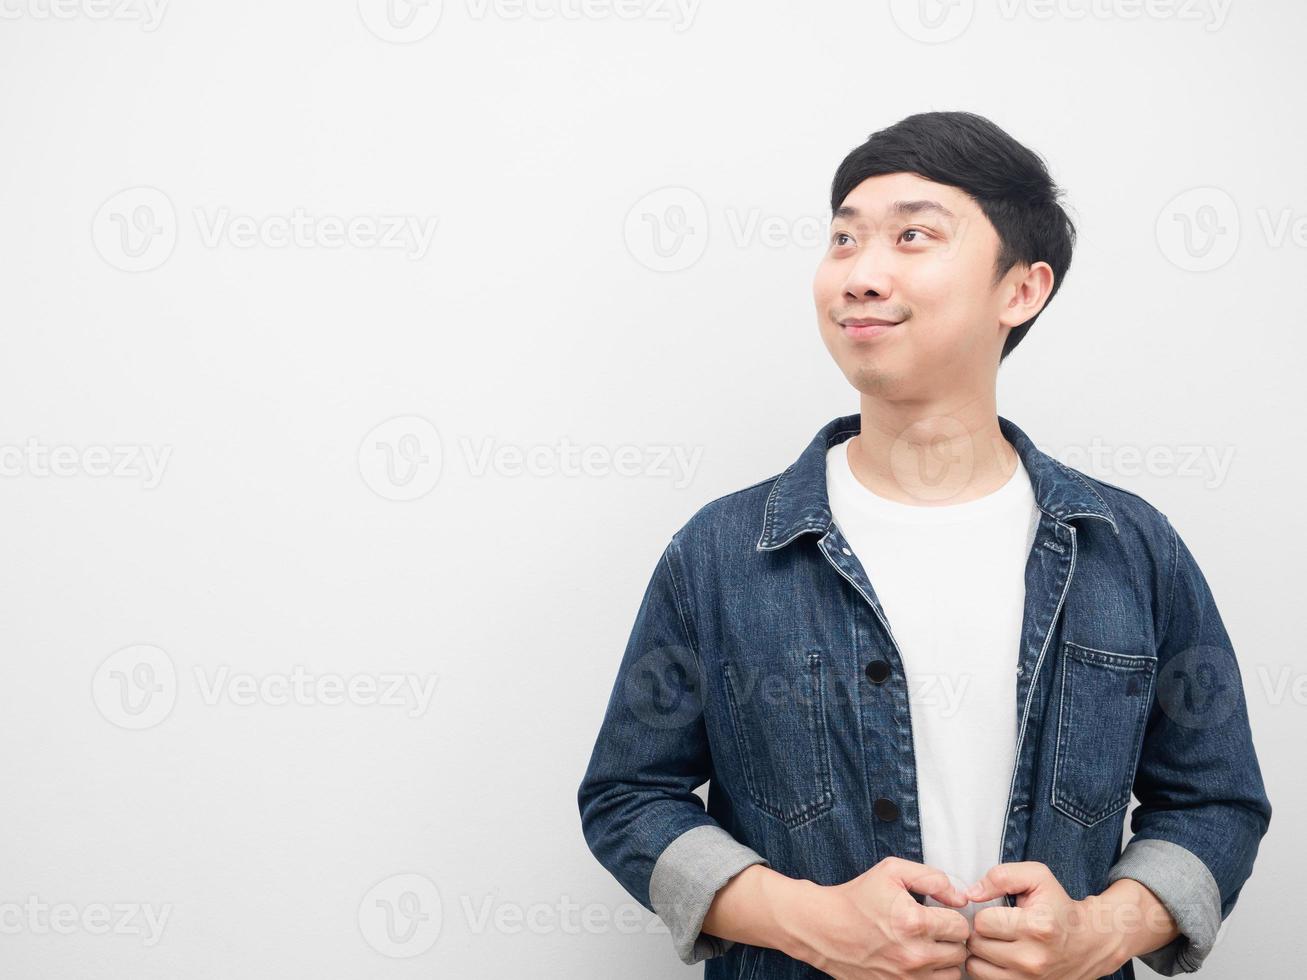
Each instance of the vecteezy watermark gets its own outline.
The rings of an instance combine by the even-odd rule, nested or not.
[[[667,934],[669,930],[663,921],[638,904],[629,902],[613,906],[600,902],[577,903],[564,893],[555,900],[524,903],[500,900],[494,895],[487,894],[475,901],[469,896],[461,896],[461,906],[467,927],[473,935],[530,933],[536,935],[597,935],[609,933],[628,934]]]
[[[144,32],[151,33],[159,27],[170,0],[0,0],[0,20],[64,21],[75,20],[130,22],[138,23]]]
[[[392,417],[372,428],[360,442],[357,457],[358,468],[364,483],[378,495],[391,501],[412,501],[426,495],[435,487],[441,475],[443,463],[443,450],[439,432],[428,419],[414,415]]]
[[[724,672],[733,704],[740,709],[752,704],[761,718],[777,712],[798,711],[805,714],[817,702],[828,707],[840,703],[857,705],[864,698],[860,686],[866,683],[860,674],[854,677],[832,676],[818,683],[816,677],[806,669],[778,670],[769,662],[754,664],[744,661],[734,661],[727,664]],[[960,710],[975,675],[964,672],[915,672],[907,677],[907,686],[913,709],[919,708],[938,718],[952,718]]]
[[[997,0],[997,5],[1003,20],[1012,20],[1023,15],[1039,21],[1062,20],[1076,22],[1088,19],[1104,21],[1172,21],[1201,25],[1206,32],[1219,31],[1225,24],[1234,0]]]
[[[682,33],[693,25],[701,0],[464,0],[464,17],[470,21],[612,21],[670,22],[674,33]],[[441,19],[443,8],[442,0],[358,0],[358,11],[363,24],[378,38],[389,43],[406,44],[421,40],[431,34]]]
[[[521,444],[502,442],[492,437],[458,437],[459,453],[454,456],[465,474],[474,478],[603,478],[613,476],[671,479],[675,489],[682,489],[691,482],[703,455],[703,447],[666,444],[608,446],[575,442],[565,436],[552,443]],[[442,437],[434,424],[421,416],[407,415],[390,418],[371,429],[361,441],[357,455],[358,469],[365,485],[384,500],[413,501],[432,491],[441,477],[445,460]]]
[[[467,933],[474,936],[532,934],[536,935],[665,934],[669,931],[663,920],[634,901],[612,905],[601,902],[580,903],[566,893],[548,901],[522,902],[501,899],[497,894],[490,893],[478,896],[460,895],[458,907]],[[369,888],[358,908],[358,927],[366,943],[380,954],[393,958],[411,958],[426,952],[437,942],[444,928],[446,918],[439,889],[429,877],[416,873],[393,874]]]
[[[1280,706],[1287,698],[1300,707],[1307,707],[1307,673],[1297,672],[1290,665],[1282,665],[1273,677],[1269,665],[1258,665],[1257,672],[1267,703],[1273,706]]]
[[[612,475],[628,477],[671,478],[673,487],[683,489],[692,480],[703,453],[703,446],[691,447],[665,444],[647,445],[624,444],[613,447],[603,445],[574,443],[565,436],[552,443],[525,445],[502,443],[488,437],[477,441],[460,436],[459,443],[470,476],[481,477],[491,474],[502,477],[606,477]]]
[[[209,708],[225,703],[240,708],[293,706],[303,708],[348,706],[404,709],[408,718],[423,718],[432,704],[438,675],[401,672],[315,673],[297,663],[288,672],[242,673],[224,664],[211,669],[199,664],[192,669],[200,703]],[[121,728],[138,730],[157,726],[171,714],[179,695],[178,673],[169,654],[156,646],[141,644],[123,648],[106,659],[97,670],[92,681],[92,699],[104,719]]]
[[[493,17],[500,20],[569,21],[606,21],[610,20],[660,22],[670,23],[674,33],[680,33],[692,27],[701,0],[465,0],[469,17],[473,20],[485,20]]]
[[[0,477],[77,477],[143,479],[143,489],[155,489],[160,483],[173,449],[172,445],[92,445],[81,448],[70,445],[47,445],[30,436],[23,445],[0,444]]]
[[[330,215],[311,215],[303,207],[295,207],[288,213],[262,216],[234,215],[225,206],[210,210],[196,207],[194,214],[201,243],[205,248],[216,248],[226,245],[240,249],[264,247],[274,249],[299,248],[399,250],[410,260],[419,260],[425,256],[435,235],[438,218],[394,214],[342,216]]]
[[[1156,699],[1164,714],[1176,725],[1191,729],[1210,729],[1222,725],[1238,707],[1242,698],[1242,691],[1232,651],[1226,648],[1212,645],[1197,645],[1174,655],[1160,668],[1156,684]]]
[[[629,254],[642,265],[655,272],[679,272],[696,265],[706,253],[711,239],[735,249],[795,249],[818,251],[832,246],[839,235],[851,239],[855,233],[867,240],[879,236],[891,241],[915,222],[910,216],[879,223],[863,218],[835,227],[830,217],[817,213],[793,215],[771,213],[758,206],[728,206],[713,210],[696,191],[682,186],[662,187],[639,198],[626,213],[623,223],[623,240]],[[930,242],[932,256],[952,258],[965,240],[969,222],[964,218],[954,219]]]
[[[295,665],[290,672],[258,675],[244,672],[233,672],[228,665],[222,665],[210,674],[203,666],[195,666],[194,673],[202,703],[213,708],[224,701],[239,707],[296,705],[300,707],[350,705],[361,707],[396,707],[406,709],[407,717],[420,718],[427,712],[434,696],[438,676],[403,673],[359,673],[347,675],[330,672],[313,674],[301,665]]]
[[[623,237],[628,253],[640,264],[656,272],[678,272],[694,266],[707,251],[712,223],[708,205],[698,193],[686,187],[672,186],[650,192],[634,203],[624,218]],[[773,248],[816,248],[825,244],[829,221],[818,215],[789,216],[765,213],[761,208],[726,207],[716,219],[730,246],[739,249],[755,247]]]
[[[1160,251],[1174,265],[1187,271],[1211,271],[1222,267],[1234,257],[1244,238],[1242,231],[1244,224],[1234,198],[1221,188],[1207,186],[1188,189],[1173,197],[1162,209],[1157,218],[1155,232]],[[1253,224],[1267,248],[1280,249],[1289,245],[1307,250],[1307,215],[1285,206],[1277,209],[1258,207],[1253,213],[1255,220]]]
[[[442,0],[357,0],[358,13],[365,27],[383,41],[399,44],[417,42],[432,33],[440,20],[443,8]]]
[[[142,936],[142,946],[153,947],[159,942],[173,909],[172,902],[157,907],[150,903],[88,903],[83,905],[67,902],[50,904],[31,894],[24,902],[0,902],[0,934],[60,935],[65,936],[81,933],[97,936]]]
[[[365,941],[377,952],[392,958],[410,958],[424,953],[438,940],[442,926],[442,904],[439,891],[434,883],[424,875],[413,873],[402,873],[389,876],[376,884],[364,895],[357,912],[358,927]]]
[[[228,206],[192,208],[197,240],[203,248],[365,250],[398,252],[414,262],[424,258],[432,245],[438,224],[438,217],[388,213],[343,215],[313,213],[298,205],[284,212],[257,216],[233,212]],[[174,252],[181,224],[171,198],[159,188],[138,185],[115,193],[101,205],[92,221],[92,241],[99,255],[112,267],[126,272],[144,272],[160,268]]]
[[[1106,480],[1116,477],[1136,477],[1141,475],[1201,479],[1205,488],[1213,489],[1222,485],[1228,476],[1235,454],[1235,447],[1200,444],[1109,445],[1096,436],[1087,446],[1067,446],[1056,449],[1041,445],[1037,447],[1065,464]]]
[[[1234,255],[1240,241],[1240,216],[1233,198],[1222,189],[1213,187],[1197,187],[1182,192],[1171,199],[1161,210],[1155,223],[1155,236],[1162,254],[1177,267],[1190,271],[1210,271],[1224,266]]]
[[[150,728],[162,722],[171,713],[177,697],[177,679],[175,667],[169,655],[157,646],[138,644],[118,650],[101,663],[92,680],[92,700],[103,717],[118,727],[135,730]]]
[[[122,271],[143,272],[158,268],[170,257],[175,247],[177,235],[177,215],[170,198],[160,189],[148,186],[135,186],[118,192],[107,199],[99,208],[92,221],[92,240],[97,251],[108,264]]]
[[[1062,21],[1079,22],[1088,19],[1103,21],[1134,21],[1143,19],[1198,24],[1207,32],[1219,31],[1226,22],[1233,0],[997,0],[997,12],[1002,20],[1011,21],[1023,16],[1038,22]],[[889,7],[892,20],[904,35],[918,42],[932,44],[948,42],[961,36],[971,26],[976,8],[975,0],[891,0]]]

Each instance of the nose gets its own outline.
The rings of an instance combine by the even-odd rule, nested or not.
[[[892,287],[888,264],[883,258],[879,256],[874,248],[866,247],[860,251],[848,270],[848,274],[844,284],[844,297],[846,302],[855,303],[868,299],[886,299],[891,296]]]

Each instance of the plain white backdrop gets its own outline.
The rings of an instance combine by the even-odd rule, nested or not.
[[[780,472],[825,422],[859,404],[820,342],[810,294],[836,164],[871,132],[924,109],[969,109],[988,116],[1047,159],[1081,233],[1066,285],[1000,373],[999,410],[1060,459],[1143,495],[1171,517],[1206,573],[1243,666],[1251,719],[1275,816],[1254,873],[1203,972],[1214,980],[1289,977],[1302,961],[1301,757],[1307,701],[1301,622],[1307,164],[1301,6],[1215,0],[797,4],[760,0],[402,0],[258,3],[247,0],[0,0],[0,973],[7,978],[685,977],[667,934],[589,855],[574,798],[643,588],[668,537],[708,500]]]

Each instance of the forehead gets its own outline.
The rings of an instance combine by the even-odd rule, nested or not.
[[[898,214],[951,221],[974,217],[979,212],[973,200],[962,190],[909,173],[894,173],[867,178],[850,191],[833,216],[833,220],[878,220]]]

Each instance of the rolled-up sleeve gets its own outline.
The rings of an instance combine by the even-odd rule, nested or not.
[[[1165,581],[1167,600],[1158,649],[1157,682],[1133,789],[1139,804],[1131,814],[1132,837],[1108,873],[1108,882],[1130,877],[1149,888],[1175,919],[1181,935],[1165,946],[1138,958],[1164,977],[1198,970],[1214,945],[1221,923],[1230,913],[1251,872],[1260,842],[1269,827],[1271,812],[1251,734],[1242,678],[1233,648],[1208,585],[1190,550],[1167,520],[1170,537],[1170,574]]]
[[[709,780],[713,766],[703,715],[702,667],[695,640],[693,609],[682,594],[679,543],[674,535],[662,554],[648,584],[623,655],[587,769],[577,792],[583,834],[591,852],[633,898],[664,920],[680,960],[689,965],[725,952],[735,943],[701,933],[703,920],[718,889],[743,868],[768,861],[760,854],[737,841],[709,815],[695,789]]]

